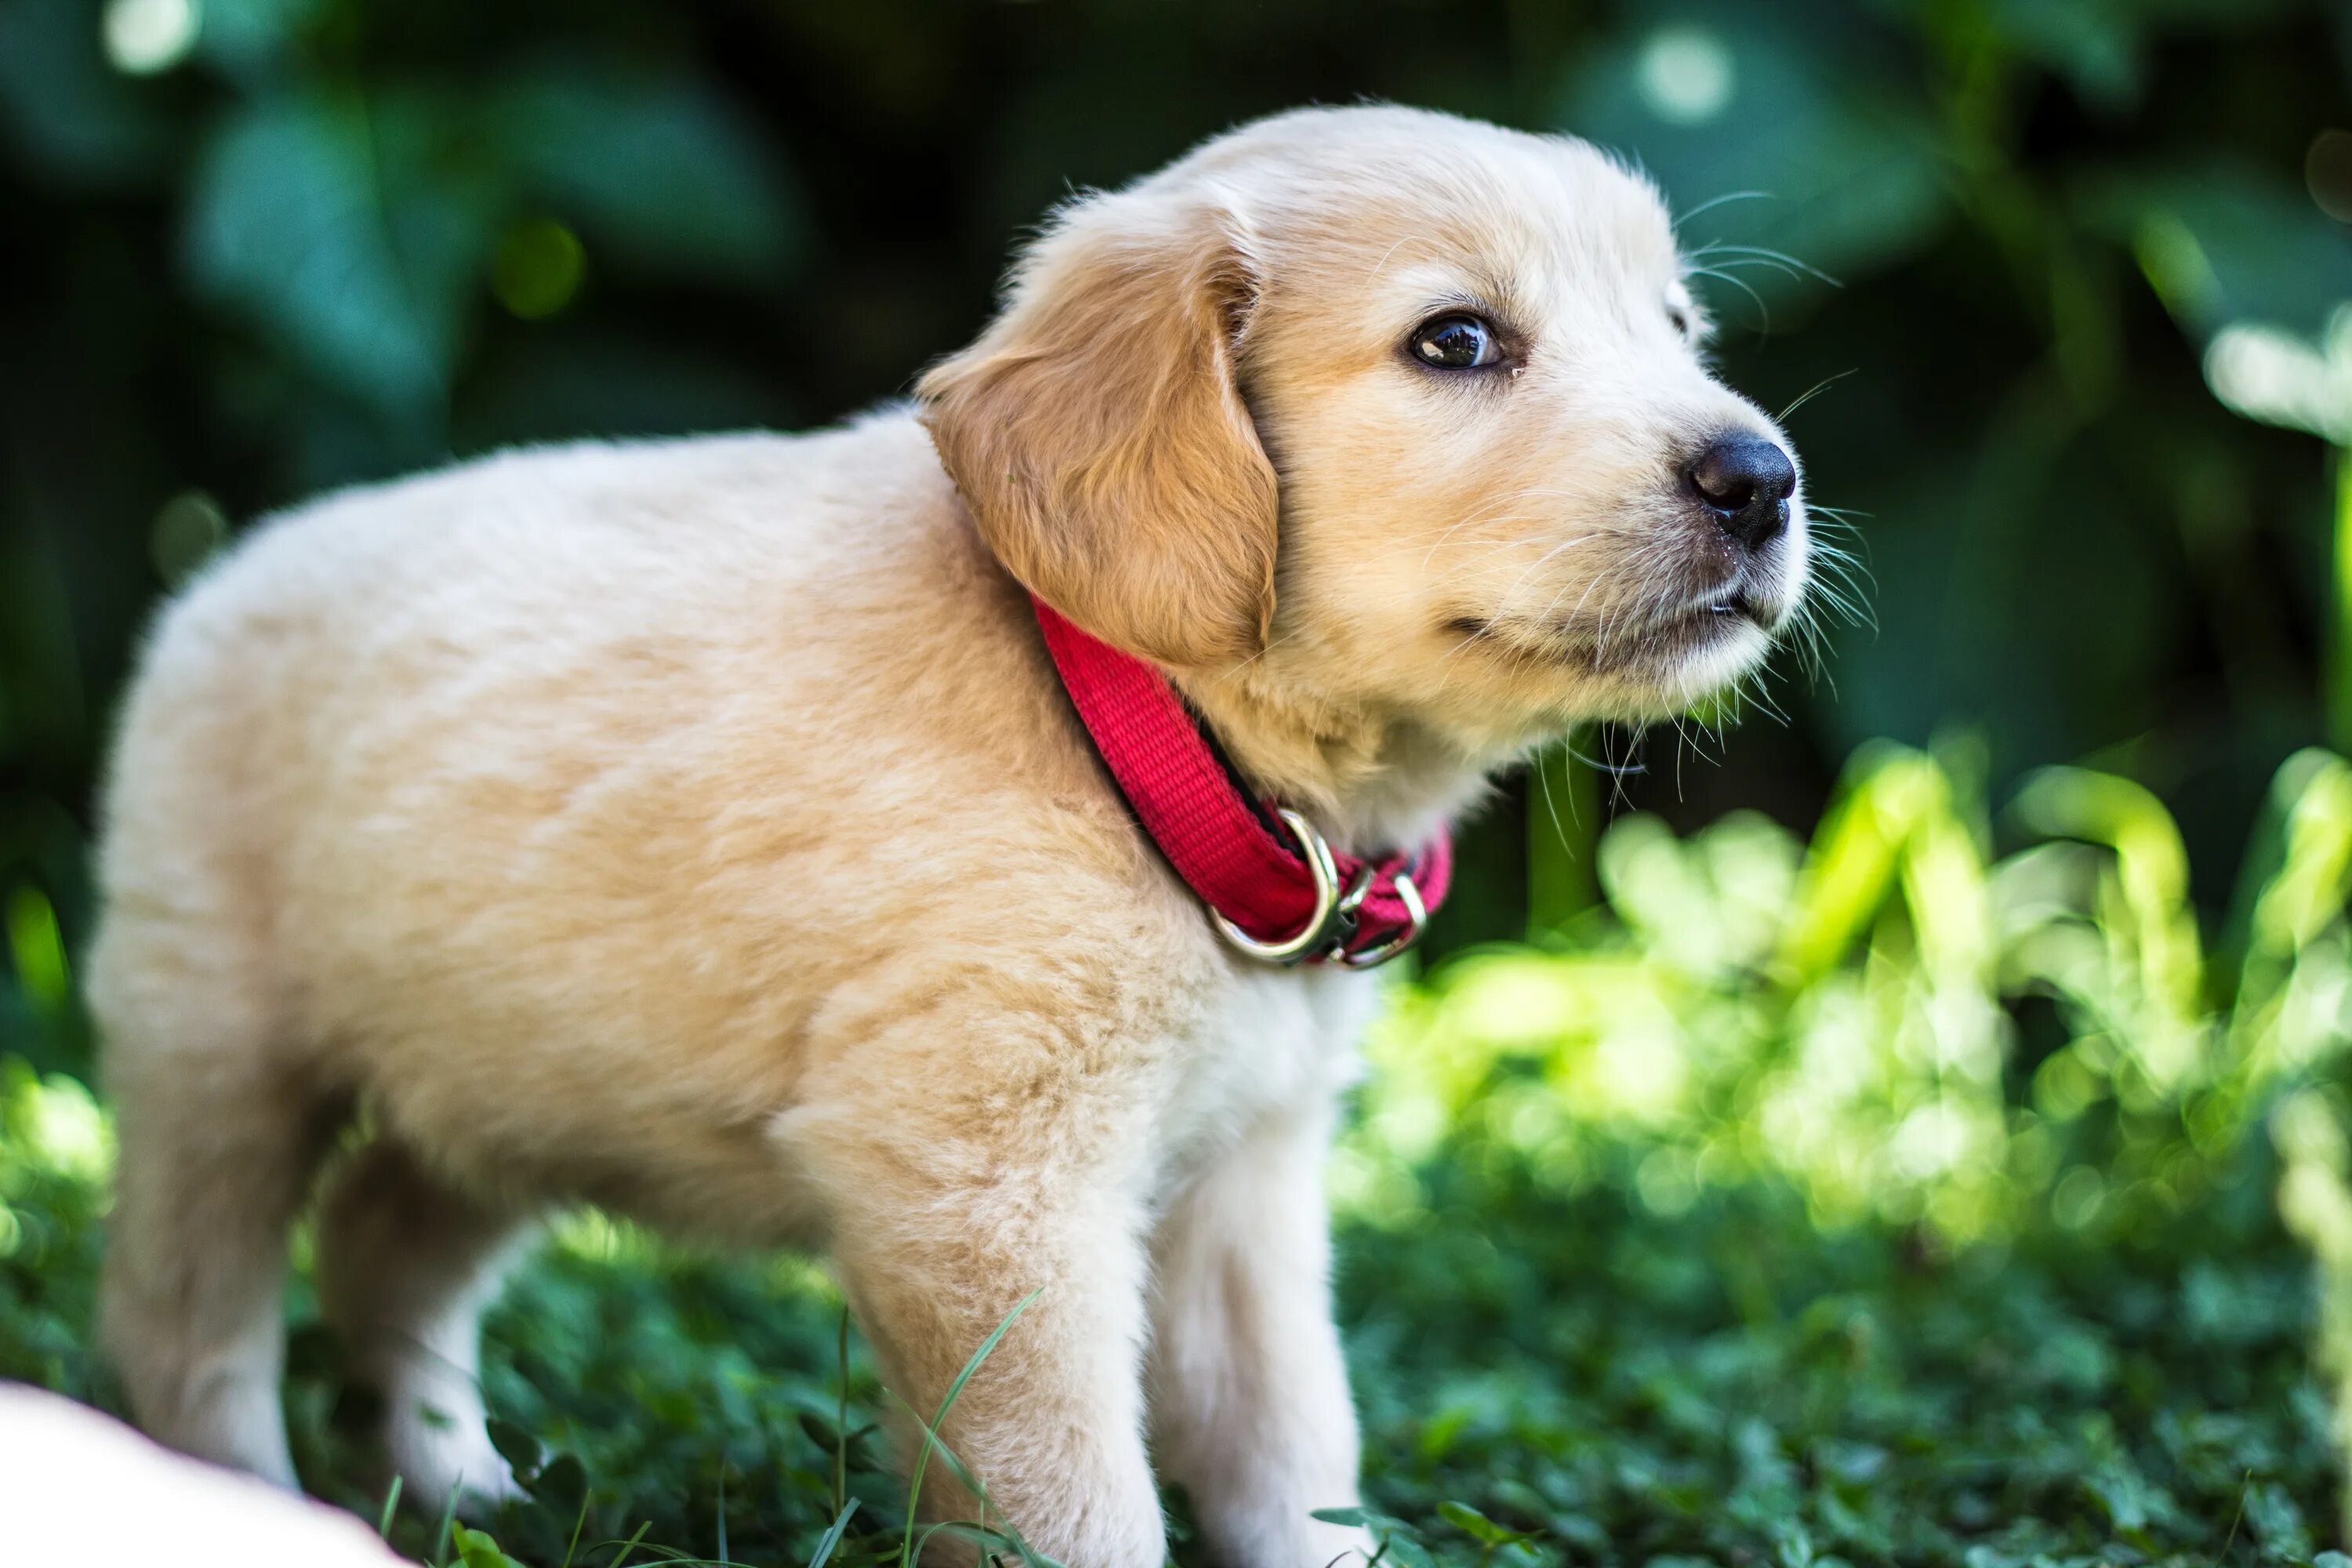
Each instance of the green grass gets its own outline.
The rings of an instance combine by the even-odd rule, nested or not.
[[[1637,816],[1604,835],[1595,864],[1607,904],[1538,943],[1470,955],[1396,993],[1334,1166],[1342,1319],[1365,1428],[1366,1518],[1399,1565],[1867,1565],[2321,1563],[2339,1568],[2338,1414],[2352,1405],[2352,1153],[2345,1070],[2352,1027],[2352,764],[2313,752],[2283,767],[2224,920],[2199,919],[2172,820],[2136,784],[2075,770],[2038,775],[1995,824],[1951,761],[1885,747],[1865,754],[1811,844],[1739,816],[1684,840]],[[567,1220],[488,1319],[485,1394],[530,1500],[460,1530],[427,1498],[389,1510],[354,1435],[366,1425],[297,1271],[287,1401],[298,1463],[313,1489],[374,1521],[419,1562],[613,1568],[657,1559],[859,1568],[905,1561],[918,1540],[883,1428],[890,1407],[816,1262],[694,1256],[589,1214]],[[104,1115],[76,1083],[0,1056],[0,1373],[108,1403],[86,1345],[110,1143]],[[1176,1558],[1199,1561],[1172,1497]]]
[[[1342,1225],[1340,1296],[1366,1435],[1367,1495],[1400,1563],[2308,1563],[2329,1537],[2333,1480],[2326,1399],[2309,1369],[2310,1267],[2273,1219],[2267,1154],[2252,1143],[2205,1205],[2147,1244],[2084,1245],[2059,1232],[1948,1249],[1920,1226],[1820,1227],[1792,1190],[1757,1181],[1707,1193],[1677,1215],[1641,1203],[1634,1161],[1563,1194],[1493,1144],[1457,1142],[1418,1169],[1423,1202],[1399,1225]],[[486,1393],[534,1496],[462,1539],[468,1564],[496,1563],[489,1544],[540,1568],[669,1556],[767,1565],[813,1563],[854,1498],[830,1561],[853,1566],[899,1560],[905,1491],[878,1428],[887,1401],[852,1340],[845,1386],[839,1300],[805,1261],[697,1258],[595,1220],[566,1225],[489,1318]],[[106,1401],[85,1349],[101,1191],[91,1159],[51,1159],[19,1121],[0,1169],[12,1237],[0,1268],[0,1373]],[[358,1415],[298,1284],[288,1402],[299,1462],[313,1489],[373,1520],[383,1511],[350,1434]],[[456,1558],[431,1504],[401,1511],[393,1539],[420,1561]]]

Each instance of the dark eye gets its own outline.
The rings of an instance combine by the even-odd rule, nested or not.
[[[1668,320],[1678,335],[1687,338],[1691,335],[1692,321],[1688,312],[1680,306],[1670,304],[1667,308]]]
[[[1452,314],[1433,319],[1416,331],[1409,343],[1413,358],[1425,364],[1444,369],[1469,369],[1496,363],[1502,358],[1493,327],[1478,317],[1466,314]]]

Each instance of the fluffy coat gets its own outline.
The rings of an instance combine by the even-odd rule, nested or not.
[[[1706,373],[1668,220],[1651,189],[1588,147],[1399,109],[1294,113],[1233,132],[1133,188],[1079,200],[1031,248],[987,334],[924,378],[917,400],[827,433],[529,450],[315,503],[260,527],[162,617],[124,712],[105,804],[103,928],[89,969],[122,1149],[103,1326],[139,1420],[168,1443],[294,1485],[278,1406],[284,1237],[333,1141],[355,1115],[368,1131],[320,1198],[321,1305],[386,1400],[389,1454],[418,1497],[511,1485],[482,1430],[476,1317],[536,1214],[583,1200],[674,1231],[749,1246],[825,1246],[891,1386],[923,1409],[1015,1302],[1042,1292],[961,1398],[945,1435],[1034,1546],[1076,1568],[1156,1568],[1166,1553],[1154,1475],[1187,1486],[1213,1549],[1232,1564],[1313,1568],[1355,1543],[1309,1513],[1354,1500],[1358,1436],[1329,1305],[1321,1158],[1373,982],[1334,968],[1269,969],[1231,953],[1123,810],[1060,692],[1025,606],[1024,584],[1097,636],[1166,667],[1251,778],[1354,849],[1414,840],[1474,800],[1488,773],[1580,718],[1671,710],[1752,665],[1804,587],[1804,516],[1760,552],[1727,542],[1679,477],[1711,432],[1779,433]],[[1403,348],[1415,325],[1447,309],[1479,311],[1513,357],[1488,372],[1434,371]]]

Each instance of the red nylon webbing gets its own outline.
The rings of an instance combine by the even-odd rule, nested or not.
[[[1151,665],[1104,645],[1033,597],[1045,645],[1080,719],[1122,793],[1164,858],[1196,896],[1256,941],[1277,942],[1300,932],[1314,911],[1316,883],[1306,860],[1277,837],[1243,798],[1165,677]],[[1427,909],[1433,911],[1445,897],[1450,879],[1451,841],[1442,830],[1414,858],[1398,854],[1378,862],[1347,951],[1357,953],[1385,942],[1408,929],[1411,916],[1394,889],[1397,873],[1410,872]],[[1367,862],[1335,851],[1341,889],[1346,889]]]

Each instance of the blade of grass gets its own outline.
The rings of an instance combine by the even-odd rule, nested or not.
[[[453,1541],[455,1513],[463,1483],[461,1477],[453,1484],[446,1497],[433,1550],[436,1568],[447,1568],[448,1559],[446,1554]]]
[[[1044,1293],[1042,1286],[1014,1306],[975,1351],[948,1389],[934,1418],[925,1425],[925,1440],[910,1476],[906,1523],[899,1561],[901,1568],[912,1568],[916,1522],[922,1482],[931,1451],[940,1446],[938,1433],[969,1380],[994,1350],[1015,1321]]]
[[[2243,1475],[2237,1500],[2237,1506],[2228,1534],[2217,1557],[2217,1563],[2225,1562],[2243,1518],[2246,1496],[2251,1485],[2252,1469],[2248,1468]]]
[[[396,1473],[392,1478],[380,1512],[379,1524],[379,1537],[387,1541],[397,1505],[403,1490],[404,1478]]]
[[[1004,1537],[1032,1568],[1062,1568],[1056,1562],[1033,1548],[1007,1519],[1000,1527],[988,1525],[986,1518],[994,1506],[983,1482],[977,1477],[937,1432],[929,1427],[938,1458],[954,1478],[982,1504],[982,1518],[977,1527]],[[884,1390],[919,1426],[924,1425],[920,1415],[892,1391]]]
[[[1006,1533],[992,1528],[958,1521],[943,1521],[928,1527],[917,1542],[915,1549],[919,1561],[932,1536],[944,1532],[968,1540],[983,1549],[988,1561],[994,1562],[999,1552],[985,1549],[1010,1547],[1022,1553],[1024,1561],[1046,1564],[1051,1568],[1060,1568],[1049,1559],[1030,1556],[1025,1549]]]
[[[837,1516],[845,1517],[848,1502],[846,1491],[846,1455],[850,1441],[847,1425],[849,1395],[849,1308],[845,1300],[839,1321],[837,1350],[839,1381],[833,1502]]]
[[[651,1521],[640,1524],[636,1531],[622,1544],[621,1549],[606,1568],[620,1568],[638,1545],[649,1529]]]
[[[809,1563],[807,1568],[824,1568],[840,1542],[851,1519],[859,1505],[857,1500],[852,1499],[842,1508],[820,1542]]]
[[[589,1503],[588,1496],[583,1495],[580,1510],[575,1521],[575,1525],[561,1568],[571,1568],[577,1550],[580,1537],[583,1530]]]

